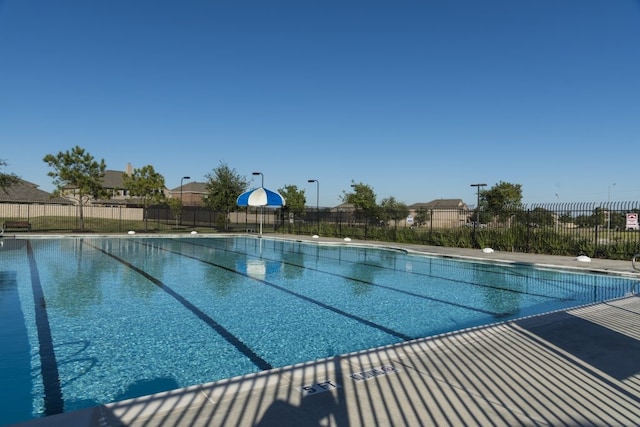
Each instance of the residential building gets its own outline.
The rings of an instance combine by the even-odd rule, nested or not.
[[[180,199],[182,202],[183,206],[203,206],[205,205],[204,201],[205,197],[208,193],[206,183],[198,182],[190,182],[170,190],[168,190],[168,197]]]
[[[50,193],[39,189],[37,185],[22,179],[19,179],[18,183],[10,186],[4,191],[0,189],[0,203],[8,203],[21,204],[25,203],[52,204],[73,204],[70,200],[60,197],[55,197]]]
[[[470,212],[469,207],[464,203],[462,199],[438,199],[423,203],[415,203],[409,206],[410,216],[413,218],[421,212],[425,213],[428,219],[423,226],[428,226],[436,228],[449,228],[463,226],[468,220]]]

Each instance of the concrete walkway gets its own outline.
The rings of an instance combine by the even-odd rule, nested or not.
[[[609,302],[449,334],[273,370],[31,421],[20,426],[133,426],[158,427],[181,426],[387,426],[476,425],[508,426],[519,425],[549,425],[640,426],[640,298],[636,295]],[[406,245],[407,249],[449,256],[562,267],[638,276],[629,262],[600,260],[583,263],[573,258],[504,253],[484,253],[480,251]]]

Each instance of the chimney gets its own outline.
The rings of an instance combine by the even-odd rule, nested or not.
[[[133,167],[132,167],[131,163],[127,163],[126,170],[126,174],[128,175],[132,175],[133,171]]]

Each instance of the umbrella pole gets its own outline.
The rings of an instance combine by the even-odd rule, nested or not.
[[[260,233],[259,231],[260,236],[262,236],[263,222],[263,206],[261,206],[260,209],[261,210],[260,217]]]

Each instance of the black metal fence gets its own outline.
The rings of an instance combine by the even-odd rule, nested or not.
[[[229,214],[204,207],[185,206],[181,212],[172,211],[168,206],[154,206],[148,209],[120,207],[84,207],[82,222],[77,208],[59,205],[25,204],[0,204],[0,220],[3,224],[18,225],[15,221],[28,222],[29,228],[7,227],[4,233],[65,232],[88,231],[105,233],[132,231],[162,232],[198,230],[212,232],[257,232],[260,227],[266,233],[315,234],[332,237],[387,241],[443,246],[484,248],[489,246],[494,250],[576,256],[582,254],[594,257],[617,259],[630,259],[640,251],[640,232],[637,219],[640,212],[640,202],[613,202],[609,203],[562,203],[538,204],[491,212],[462,209],[436,209],[419,212],[367,212],[345,208],[309,208],[296,214],[287,209],[242,208]]]

